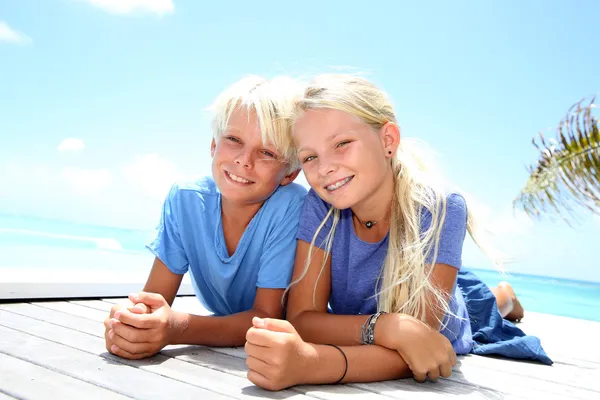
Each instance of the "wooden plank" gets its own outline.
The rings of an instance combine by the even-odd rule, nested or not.
[[[554,383],[558,383],[578,388],[582,388],[597,392],[600,399],[600,369],[595,366],[590,367],[579,364],[564,364],[556,363],[552,366],[547,366],[527,361],[510,360],[506,359],[470,355],[461,358],[461,363],[466,366],[488,370],[491,375],[498,371],[514,374],[518,375],[523,378],[528,377]]]
[[[512,361],[512,365],[520,365],[516,367],[499,367],[496,362],[496,369],[486,370],[485,362],[473,367],[467,357],[461,357],[461,365],[449,380],[460,384],[477,387],[481,390],[487,390],[491,392],[500,392],[505,395],[518,396],[522,393],[527,393],[527,389],[531,387],[547,396],[564,395],[583,399],[594,398],[598,395],[595,388],[596,378],[591,382],[583,383],[588,375],[579,373],[581,368],[577,365],[557,364],[553,367],[560,372],[550,374],[556,379],[565,379],[564,385],[553,379],[543,379],[547,371],[546,366],[520,361]],[[212,348],[207,351],[221,352],[240,358],[245,358],[245,353],[242,348],[235,349],[223,348]],[[198,362],[197,357],[183,354],[186,350],[178,349],[173,353],[169,353],[190,362]],[[223,372],[233,373],[239,364],[229,360],[224,367]],[[501,376],[507,383],[502,385],[490,378],[494,376]],[[524,377],[520,376],[519,371],[527,370],[531,371]],[[482,360],[492,360],[485,357],[473,356]],[[477,378],[475,384],[468,381],[473,377]],[[183,300],[197,306],[193,300]],[[449,386],[450,393],[457,390]],[[579,322],[586,326],[588,321]],[[525,379],[530,379],[530,382],[525,382]],[[202,357],[209,357],[205,353]],[[482,375],[480,371],[487,371]],[[507,387],[511,386],[520,390]],[[305,391],[301,393],[310,394]],[[577,386],[582,387],[581,391]],[[560,376],[566,372],[565,376]]]
[[[52,302],[36,302],[31,304],[36,306],[54,310],[88,319],[100,321],[104,321],[109,315],[109,313],[95,309],[63,301]]]
[[[106,359],[55,342],[29,335],[13,329],[0,326],[0,335],[4,340],[0,341],[0,352],[4,353],[31,363],[44,367],[48,366],[55,371],[106,388],[123,395],[140,399],[155,399],[174,398],[195,399],[199,398],[208,399],[228,399],[229,397],[185,383]]]
[[[2,353],[0,353],[0,386],[1,390],[6,391],[17,398],[38,399],[47,399],[49,394],[52,393],[52,397],[63,399],[68,399],[79,400],[84,392],[87,400],[96,399],[129,399],[127,397],[111,391],[51,370],[21,360]]]
[[[26,316],[51,323],[58,326],[63,326],[75,330],[96,336],[103,337],[104,333],[104,326],[101,322],[49,309],[36,306],[32,304],[24,303],[11,303],[7,304],[0,304],[0,323],[7,317],[7,313],[17,314]]]
[[[226,374],[215,369],[189,363],[159,354],[151,358],[143,360],[128,360],[117,357],[106,352],[104,338],[90,335],[17,314],[6,313],[0,321],[1,325],[42,338],[67,345],[73,348],[108,359],[111,362],[120,363],[203,388],[208,388],[212,391],[238,399],[246,399],[259,397],[275,399],[299,399],[305,397],[290,391],[284,391],[273,393],[265,391],[255,386],[244,377],[242,378]],[[218,364],[220,362],[217,358],[214,362]]]
[[[565,360],[567,363],[570,360],[583,360],[589,363],[595,363],[600,364],[600,346],[591,346],[588,340],[576,340],[577,337],[584,333],[586,337],[600,337],[600,322],[530,312],[526,314],[524,322],[518,326],[526,333],[539,337],[545,350],[554,359]]]
[[[106,313],[110,313],[111,309],[114,305],[113,303],[110,303],[99,300],[70,300],[67,302],[74,304],[102,311]]]

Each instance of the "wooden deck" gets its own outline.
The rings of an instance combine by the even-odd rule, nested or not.
[[[538,335],[555,364],[549,367],[533,363],[477,356],[460,357],[451,378],[432,383],[419,384],[410,379],[367,384],[304,386],[273,393],[257,388],[247,380],[244,348],[210,348],[199,346],[170,346],[151,359],[139,361],[129,361],[111,355],[105,351],[103,321],[112,305],[122,299],[101,300],[0,303],[0,398],[37,399],[123,399],[128,398],[151,399],[253,399],[260,398],[283,399],[335,399],[351,397],[358,399],[430,399],[447,397],[503,399],[600,399],[600,323],[532,313],[527,313],[521,327],[528,333]],[[177,297],[173,309],[203,313],[194,297]]]

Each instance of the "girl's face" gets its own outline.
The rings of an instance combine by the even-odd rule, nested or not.
[[[331,109],[309,109],[294,124],[294,140],[298,150],[298,156],[308,183],[322,199],[339,209],[346,209],[361,203],[377,191],[391,171],[390,160],[398,145],[399,133],[396,124],[386,124],[378,133],[356,117],[344,112]],[[390,135],[390,129],[395,131],[395,139],[392,131]]]

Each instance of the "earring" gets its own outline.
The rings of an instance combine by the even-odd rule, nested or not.
[[[388,155],[389,153],[391,156],[392,152],[393,151],[388,151]]]

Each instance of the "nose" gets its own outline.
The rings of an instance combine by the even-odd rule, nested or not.
[[[242,151],[235,157],[234,162],[237,164],[242,166],[242,167],[247,169],[252,167],[253,164],[251,155],[247,152],[246,151]]]
[[[319,161],[318,171],[321,176],[326,176],[333,173],[337,171],[337,165],[329,160],[325,160],[324,158],[320,158]]]

